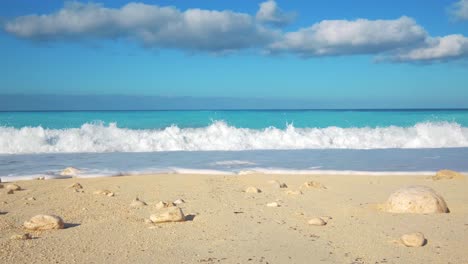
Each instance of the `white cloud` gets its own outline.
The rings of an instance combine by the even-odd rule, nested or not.
[[[419,47],[405,51],[398,52],[398,53],[391,56],[390,57],[391,60],[398,61],[423,62],[440,61],[444,61],[466,57],[468,57],[468,38],[461,35],[447,35],[449,36],[440,37],[428,38],[424,44],[420,47]]]
[[[452,6],[450,10],[453,16],[458,19],[464,20],[468,20],[468,0],[460,0],[453,5]]]
[[[412,19],[407,17],[402,17],[395,20],[374,20],[360,19],[352,21],[346,20],[325,20],[315,24],[308,28],[301,29],[298,31],[285,34],[282,39],[270,45],[271,52],[292,52],[304,57],[339,55],[366,54],[375,54],[388,51],[399,48],[413,45],[424,40],[427,34],[425,30]]]
[[[268,0],[268,1],[261,3],[258,11],[256,15],[256,19],[261,22],[271,24],[277,26],[283,26],[287,25],[293,21],[296,17],[296,13],[292,12],[285,12],[278,7],[277,3],[273,0]]]
[[[172,48],[213,52],[223,52],[261,46],[266,44],[277,34],[273,31],[268,29],[257,23],[253,17],[247,14],[228,11],[216,11],[197,9],[189,9],[183,12],[173,7],[162,7],[138,3],[130,3],[118,9],[107,8],[97,4],[83,4],[75,2],[64,5],[63,9],[51,14],[22,16],[6,23],[5,30],[19,37],[36,40],[71,40],[91,38],[128,38],[143,42],[143,44],[152,47]]]

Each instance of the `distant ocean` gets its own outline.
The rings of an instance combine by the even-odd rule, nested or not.
[[[428,173],[445,168],[468,171],[468,110],[264,110],[228,111],[88,111],[66,112],[0,112],[0,178],[58,177],[58,172],[69,165],[83,170],[83,176],[97,176],[164,172],[175,173],[195,172],[206,173],[243,173],[247,171],[307,173],[395,173]]]

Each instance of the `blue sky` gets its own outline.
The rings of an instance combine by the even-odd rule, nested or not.
[[[434,106],[441,100],[456,107],[468,107],[468,1],[443,0],[439,1],[373,1],[369,0],[343,1],[271,1],[238,0],[234,1],[207,0],[187,1],[178,0],[130,2],[126,1],[67,2],[48,0],[7,0],[2,2],[0,17],[2,28],[0,35],[0,94],[131,95],[216,97],[282,97],[329,101],[338,103],[345,100],[358,103],[366,100],[380,102],[406,102],[405,106]]]

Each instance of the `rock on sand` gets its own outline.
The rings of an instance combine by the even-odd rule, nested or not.
[[[308,221],[308,223],[309,225],[322,226],[326,225],[327,223],[324,219],[320,218],[316,217],[318,218],[313,218]]]
[[[279,207],[280,206],[279,203],[275,202],[270,202],[272,203],[267,203],[267,205],[265,206],[270,207]]]
[[[247,193],[261,193],[261,190],[255,187],[251,186],[250,186],[246,188],[245,191]]]
[[[21,234],[23,235],[18,234],[11,236],[10,239],[15,240],[27,240],[32,239],[32,238],[31,234],[27,233],[25,234]]]
[[[385,206],[385,211],[393,213],[414,213],[419,214],[442,213],[449,213],[446,203],[443,198],[432,189],[428,187],[424,186],[408,186],[399,189],[390,195]]]
[[[406,234],[400,237],[401,241],[405,246],[410,247],[420,247],[425,245],[427,241],[423,234],[419,232],[414,233]]]
[[[16,191],[21,190],[21,187],[19,185],[15,184],[9,184],[4,187],[8,190],[11,190]]]
[[[185,216],[180,208],[173,206],[175,207],[169,207],[161,209],[160,210],[157,214],[153,214],[150,216],[150,220],[154,223],[176,222],[180,222],[185,220]]]
[[[458,172],[450,170],[441,170],[437,172],[435,176],[432,177],[433,180],[453,179],[459,179],[457,180],[464,179],[464,175]]]
[[[58,229],[62,229],[64,228],[64,224],[63,220],[59,217],[54,215],[37,215],[33,217],[28,221],[24,222],[23,227],[29,230],[45,230]]]

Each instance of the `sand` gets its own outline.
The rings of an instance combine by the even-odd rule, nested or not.
[[[424,176],[309,175],[250,175],[234,176],[212,175],[176,175],[172,174],[122,177],[21,181],[17,183],[23,190],[6,195],[6,189],[0,189],[0,263],[453,263],[459,264],[468,263],[468,180],[454,180],[435,181]],[[437,191],[447,203],[451,213],[431,214],[395,214],[378,210],[392,192],[405,185],[425,185]],[[148,221],[151,214],[157,213],[156,204],[160,201],[174,201],[182,198],[185,202],[178,205],[187,217],[185,222],[153,224]],[[22,228],[23,222],[38,214],[48,214],[60,216],[65,222],[65,229],[45,231],[27,231]],[[403,234],[421,232],[428,241],[423,247],[407,247],[398,242]],[[306,181],[320,182],[327,189],[301,188]],[[317,217],[327,219],[325,227],[310,225],[307,221]],[[134,209],[129,206],[136,196],[149,205]],[[271,179],[286,183],[288,188],[279,190],[270,184]],[[261,189],[262,193],[247,193],[243,190],[251,185]],[[113,197],[93,194],[99,190],[108,190],[114,193]],[[22,240],[10,237],[30,233],[33,239]],[[78,192],[67,187],[78,182],[84,187]],[[288,195],[285,190],[300,190],[303,195]],[[282,206],[270,209],[266,204],[277,201]]]

